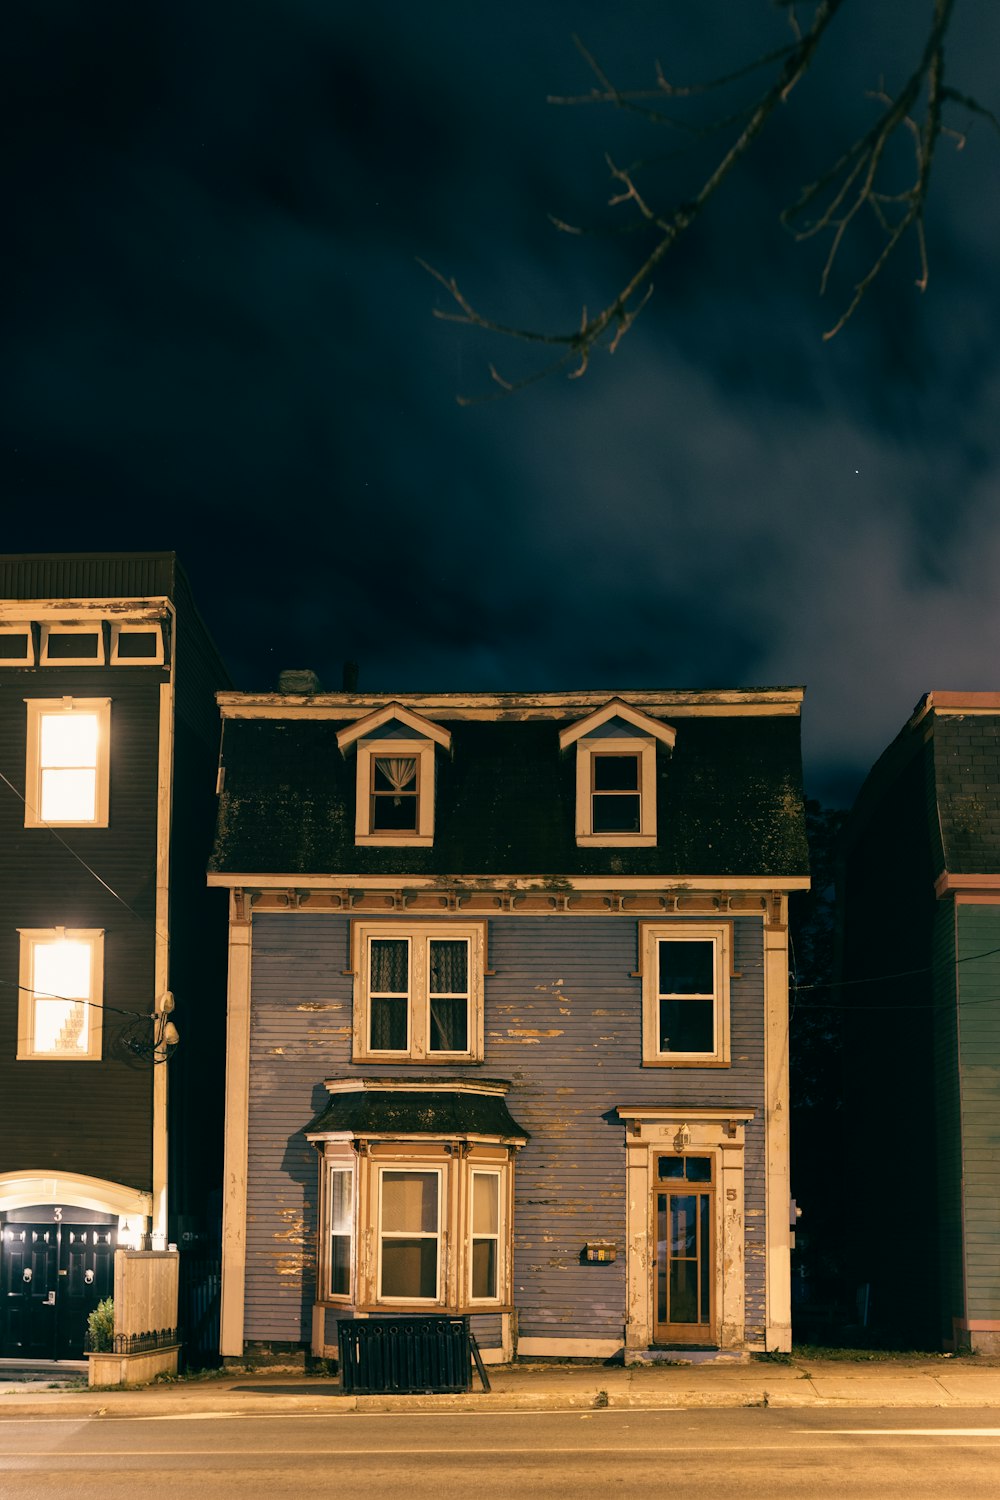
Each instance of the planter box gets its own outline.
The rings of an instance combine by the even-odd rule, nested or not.
[[[177,1374],[180,1344],[132,1354],[118,1354],[110,1352],[87,1353],[89,1370],[88,1386],[123,1386],[145,1384],[161,1373]]]

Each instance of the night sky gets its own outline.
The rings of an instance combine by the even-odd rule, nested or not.
[[[622,87],[650,83],[656,58],[677,82],[721,74],[787,37],[783,13],[764,0],[507,0],[507,4],[206,0],[40,0],[7,16],[0,74],[5,257],[0,432],[3,551],[176,549],[238,687],[270,689],[284,666],[310,666],[337,689],[344,659],[357,660],[366,690],[804,686],[807,780],[814,795],[843,802],[925,689],[1000,687],[1000,464],[997,243],[1000,239],[1000,135],[979,119],[963,147],[940,141],[928,221],[931,286],[919,294],[916,246],[905,245],[843,333],[824,342],[876,240],[864,220],[823,299],[817,293],[826,244],[795,245],[777,215],[873,116],[868,89],[897,87],[914,62],[931,0],[851,0],[815,66],[743,167],[657,274],[653,301],[613,357],[600,356],[582,381],[554,377],[512,398],[461,407],[455,397],[490,393],[489,360],[510,376],[527,371],[525,350],[433,318],[451,305],[417,258],[456,278],[478,307],[502,320],[561,331],[608,300],[642,254],[641,235],[561,236],[546,216],[602,228],[619,224],[603,155],[655,158],[649,180],[658,207],[685,200],[708,160],[709,143],[595,107],[551,107],[545,95],[586,93],[593,80],[571,39],[575,31]],[[954,86],[999,109],[1000,4],[959,0],[947,55]]]

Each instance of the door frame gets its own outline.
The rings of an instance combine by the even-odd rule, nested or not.
[[[721,1349],[743,1349],[746,1342],[745,1279],[745,1191],[744,1187],[745,1125],[755,1117],[755,1110],[636,1108],[619,1106],[617,1112],[626,1124],[626,1247],[627,1315],[625,1331],[626,1352],[653,1348],[657,1251],[654,1189],[657,1153],[712,1156],[714,1196],[713,1234],[714,1240],[710,1290],[715,1335],[712,1345]]]

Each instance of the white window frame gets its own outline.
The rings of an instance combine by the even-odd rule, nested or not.
[[[23,635],[27,637],[27,648],[26,653],[22,658],[6,657],[0,658],[0,670],[8,667],[31,666],[35,665],[35,656],[32,626],[29,621],[23,622],[6,622],[0,626],[0,636],[18,636]]]
[[[111,700],[107,698],[83,698],[65,697],[50,699],[26,699],[27,713],[25,797],[24,826],[36,828],[53,827],[107,827],[109,820],[110,735]],[[41,719],[48,714],[81,713],[98,715],[98,753],[96,767],[95,815],[92,819],[72,820],[45,820],[41,815],[42,766],[41,761]]]
[[[100,929],[72,929],[55,927],[46,929],[18,929],[20,939],[17,1059],[53,1062],[80,1062],[100,1060],[102,1055],[103,1031],[103,975],[104,931]],[[60,1053],[35,1050],[35,992],[33,986],[34,954],[37,947],[52,944],[64,940],[87,943],[91,949],[90,998],[84,1002],[87,1027],[88,1046],[86,1051]]]
[[[367,1312],[385,1308],[418,1310],[437,1306],[464,1312],[509,1311],[513,1297],[511,1228],[513,1213],[515,1151],[499,1143],[471,1143],[444,1136],[398,1139],[367,1137],[363,1143],[346,1134],[323,1140],[320,1156],[320,1225],[316,1254],[317,1302],[335,1308],[354,1307]],[[385,1172],[438,1172],[438,1278],[436,1299],[382,1297],[382,1177]],[[472,1297],[472,1174],[478,1172],[498,1177],[499,1219],[496,1295],[485,1299]],[[332,1257],[330,1172],[353,1170],[351,1296],[331,1292]]]
[[[434,742],[426,739],[412,739],[399,737],[358,742],[357,750],[355,843],[359,845],[428,847],[433,845],[434,825]],[[386,757],[403,757],[416,759],[416,792],[417,816],[415,830],[373,830],[372,825],[372,783],[375,761]]]
[[[657,840],[656,795],[656,742],[651,738],[622,736],[579,740],[577,744],[576,839],[578,845],[613,847],[653,847]],[[638,792],[640,804],[640,825],[638,831],[617,831],[595,832],[593,828],[593,760],[597,755],[634,755],[639,759]]]
[[[468,1245],[467,1282],[469,1305],[488,1307],[500,1303],[505,1282],[506,1226],[505,1187],[509,1170],[497,1165],[482,1165],[470,1160],[468,1168],[468,1223],[466,1241]],[[476,1234],[474,1220],[476,1176],[490,1176],[497,1180],[498,1221],[496,1234]],[[477,1298],[474,1293],[474,1249],[476,1240],[494,1239],[496,1246],[495,1264],[496,1276],[496,1290],[491,1296]]]
[[[643,1065],[671,1067],[728,1067],[730,1063],[730,983],[732,976],[733,934],[731,922],[639,922],[640,970],[643,994]],[[664,1052],[659,1049],[660,1024],[659,945],[669,941],[711,941],[714,946],[713,976],[714,980],[713,1007],[714,1049],[704,1052]]]
[[[673,727],[618,699],[613,699],[598,709],[560,730],[559,741],[562,751],[575,744],[577,750],[575,835],[577,845],[585,847],[651,847],[657,844],[657,743],[671,750],[677,737]],[[639,756],[639,781],[640,815],[638,831],[595,831],[593,825],[593,757],[602,754],[630,754]],[[607,726],[613,731],[620,723],[631,727],[632,733],[609,734],[605,737],[598,732]]]
[[[133,621],[129,622],[114,622],[111,626],[111,642],[110,661],[112,665],[125,666],[158,666],[164,664],[164,645],[162,625],[157,621]],[[157,649],[154,655],[146,657],[122,657],[119,653],[119,644],[121,637],[136,634],[155,634],[157,641]]]
[[[393,919],[371,920],[352,921],[351,955],[354,980],[353,1031],[353,1061],[444,1063],[481,1061],[484,1049],[484,976],[486,972],[486,922],[481,920],[471,922]],[[468,1047],[463,1051],[430,1050],[429,944],[431,940],[468,942]],[[373,939],[409,940],[407,1046],[405,1050],[374,1049],[370,1044],[371,1003],[370,982],[370,944]]]
[[[446,1243],[445,1230],[445,1214],[449,1201],[448,1195],[447,1166],[430,1161],[425,1162],[396,1162],[380,1160],[377,1165],[377,1216],[374,1228],[376,1245],[376,1301],[385,1306],[420,1304],[431,1306],[441,1305],[445,1299],[443,1294]],[[386,1234],[383,1225],[383,1183],[387,1171],[399,1175],[433,1175],[438,1179],[437,1194],[437,1223],[434,1233],[423,1231],[392,1231],[389,1238],[434,1239],[437,1247],[435,1292],[433,1297],[407,1296],[395,1297],[384,1295],[382,1288],[383,1264],[383,1244]]]
[[[322,1201],[323,1249],[320,1262],[322,1300],[337,1304],[348,1304],[353,1300],[356,1278],[356,1265],[358,1238],[358,1176],[353,1153],[350,1157],[331,1155],[323,1157]],[[336,1292],[332,1289],[333,1256],[332,1251],[333,1224],[332,1220],[333,1204],[331,1177],[336,1173],[348,1174],[351,1181],[350,1250],[349,1263],[349,1285],[346,1293]]]
[[[52,622],[41,624],[41,640],[40,665],[53,667],[82,666],[98,667],[106,665],[103,623],[98,619],[89,624]],[[48,642],[51,635],[82,636],[96,636],[98,647],[96,656],[66,657],[50,657],[48,651]]]

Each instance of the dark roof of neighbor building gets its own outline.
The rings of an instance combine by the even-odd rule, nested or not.
[[[678,729],[675,747],[657,747],[657,844],[653,847],[577,847],[575,835],[576,749],[559,750],[559,731],[567,722],[565,707],[548,718],[536,695],[526,717],[466,718],[434,714],[451,732],[451,750],[436,749],[435,833],[432,847],[355,846],[355,759],[339,750],[336,736],[350,717],[226,717],[224,728],[224,777],[211,870],[222,874],[365,875],[654,876],[658,875],[801,876],[808,872],[801,771],[800,722],[797,712],[725,711],[687,717],[662,715]]]
[[[874,765],[858,795],[846,832],[848,847],[863,837],[870,821],[890,796],[899,797],[904,777],[917,757],[923,757],[923,767],[912,781],[910,816],[927,819],[936,872],[971,875],[1000,873],[1000,693],[937,691],[924,694],[907,723]]]

